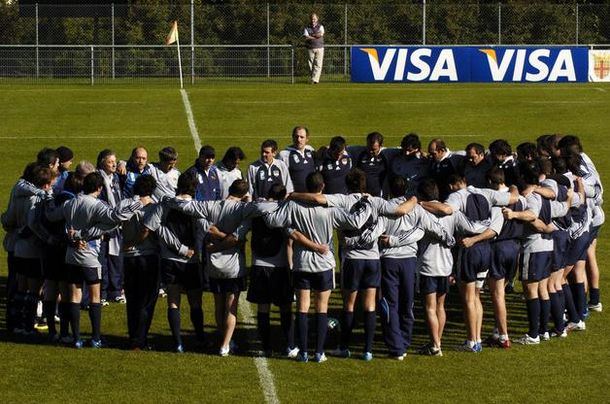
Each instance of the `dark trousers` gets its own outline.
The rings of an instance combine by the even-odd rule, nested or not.
[[[18,326],[17,321],[18,316],[16,312],[17,308],[15,304],[15,298],[17,291],[17,278],[16,269],[14,261],[14,252],[8,252],[7,260],[8,274],[6,281],[6,309],[5,313],[6,317],[6,329],[10,331],[14,328]]]
[[[416,257],[396,259],[394,258],[381,258],[382,271],[381,286],[382,294],[382,298],[386,299],[389,310],[389,322],[383,321],[384,329],[384,338],[390,355],[395,356],[399,356],[406,352],[411,343],[414,323],[414,311],[413,313],[416,276]]]
[[[146,256],[124,257],[125,281],[124,286],[127,303],[126,305],[128,330],[129,337],[132,347],[144,347],[153,316],[158,294],[160,276],[159,259],[157,255],[144,255]]]
[[[108,255],[108,241],[102,241],[100,249],[100,261],[102,265],[101,299],[112,300],[122,294],[123,286],[123,260],[121,256]]]

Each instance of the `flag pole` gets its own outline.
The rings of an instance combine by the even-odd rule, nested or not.
[[[179,35],[179,31],[177,28],[176,33],[176,40],[178,56],[179,73],[180,81],[180,88],[183,89],[183,77],[182,68],[181,57],[180,48]]]

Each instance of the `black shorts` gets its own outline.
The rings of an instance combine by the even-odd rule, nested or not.
[[[15,268],[16,268],[18,274],[20,274],[28,278],[42,278],[42,264],[40,258],[30,258],[14,257]]]
[[[294,294],[291,282],[291,274],[288,268],[269,267],[259,266],[252,266],[250,273],[250,280],[248,289],[247,300],[252,303],[259,304],[273,304],[278,306],[292,303]]]
[[[247,278],[244,276],[237,278],[209,278],[209,291],[215,294],[226,293],[231,293],[236,294],[246,290],[247,286]]]
[[[299,271],[293,272],[293,276],[294,288],[298,290],[303,290],[324,291],[331,290],[334,286],[334,271],[331,269],[325,271],[316,273]]]
[[[53,247],[54,248],[49,247],[49,252],[48,250],[42,264],[43,277],[45,280],[56,281],[65,281],[67,276],[65,266],[65,256],[66,252],[65,248]]]
[[[485,278],[488,271],[491,265],[491,249],[488,242],[480,242],[469,248],[460,248],[458,251],[458,260],[457,260],[459,280],[465,283],[480,282],[481,278]]]
[[[199,263],[188,263],[167,259],[161,259],[161,280],[166,285],[181,285],[186,291],[200,289],[206,287],[204,280],[203,271]]]
[[[505,279],[507,273],[515,273],[519,261],[518,260],[520,248],[520,244],[516,241],[511,239],[506,240],[501,240],[491,244],[491,259],[489,277],[496,280]]]
[[[78,285],[82,285],[84,281],[88,285],[92,285],[101,283],[101,267],[96,268],[88,267],[84,267],[76,265],[70,264],[66,264],[66,279],[68,283]]]
[[[543,252],[524,252],[521,256],[521,280],[535,282],[543,280],[550,276],[552,263],[552,251],[545,251]]]
[[[420,294],[425,295],[435,293],[439,296],[447,294],[449,289],[449,282],[447,276],[434,276],[420,275],[420,280],[419,284]]]
[[[597,226],[591,226],[589,230],[590,237],[590,241],[592,242],[596,239],[598,238],[601,225]]]
[[[589,247],[591,242],[590,234],[586,232],[582,234],[582,235],[575,239],[571,239],[566,253],[565,254],[566,265],[569,266],[574,265],[579,261],[586,260],[588,247]]]
[[[344,260],[341,271],[341,289],[349,291],[363,290],[367,289],[380,287],[381,281],[381,265],[379,260],[351,259],[348,258]]]
[[[567,259],[566,253],[567,253],[570,241],[568,232],[564,230],[553,231],[552,235],[554,246],[553,254],[551,271],[555,272],[561,269],[565,268]]]

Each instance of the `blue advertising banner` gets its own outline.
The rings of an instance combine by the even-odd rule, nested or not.
[[[351,50],[351,69],[353,82],[527,82],[588,82],[588,50],[584,47],[430,47],[400,46],[353,46]]]

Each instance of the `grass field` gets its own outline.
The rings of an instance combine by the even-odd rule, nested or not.
[[[292,126],[304,124],[310,129],[312,146],[319,147],[336,134],[344,135],[350,144],[363,144],[366,134],[376,129],[386,137],[386,146],[397,146],[406,132],[418,132],[424,145],[433,137],[443,137],[451,149],[460,149],[474,140],[486,145],[495,138],[507,138],[513,146],[549,132],[580,135],[586,152],[591,156],[604,180],[610,177],[610,160],[606,160],[610,143],[610,86],[601,84],[547,85],[381,85],[321,84],[317,86],[273,84],[225,84],[193,87],[187,90],[201,142],[215,147],[220,158],[228,146],[242,146],[250,162],[257,159],[259,144],[266,138],[275,138],[282,147],[289,144]],[[592,314],[586,332],[571,334],[567,339],[503,351],[486,349],[479,355],[454,352],[451,347],[465,338],[456,291],[452,293],[442,359],[409,355],[403,363],[385,359],[380,333],[377,339],[375,359],[369,363],[353,359],[304,364],[277,358],[266,361],[279,402],[465,402],[608,402],[610,362],[610,326],[607,312]],[[121,348],[127,345],[124,306],[114,305],[104,309],[102,332],[114,348],[77,350],[17,341],[3,330],[0,339],[0,388],[3,402],[83,402],[87,401],[126,402],[265,402],[259,375],[261,361],[248,355],[248,350],[256,348],[256,332],[252,328],[254,308],[242,307],[237,342],[246,349],[244,355],[221,358],[212,353],[170,354],[171,339],[165,316],[165,301],[160,299],[151,331],[157,352],[130,352]],[[98,151],[109,146],[125,159],[134,145],[146,145],[153,160],[158,149],[171,144],[180,152],[179,167],[184,170],[197,157],[179,90],[162,86],[53,86],[45,87],[1,85],[0,141],[5,155],[0,183],[0,205],[4,211],[11,188],[25,166],[43,146],[67,145],[75,151],[75,160],[94,160]],[[509,328],[513,338],[526,331],[525,303],[516,295],[509,296]],[[610,287],[606,264],[610,259],[610,243],[603,229],[597,250],[602,276],[602,302]],[[418,304],[415,346],[427,340],[421,309]],[[485,295],[484,336],[492,329],[491,304]],[[211,298],[206,295],[206,328],[212,330]],[[0,257],[0,277],[6,278],[6,257],[3,250]],[[339,316],[339,293],[334,292],[332,312]],[[359,355],[363,338],[357,330],[355,350]],[[327,349],[333,348],[338,335],[330,334]],[[89,330],[88,318],[83,312],[82,329]],[[186,312],[182,323],[187,332],[190,326]],[[186,347],[192,341],[187,334]]]

